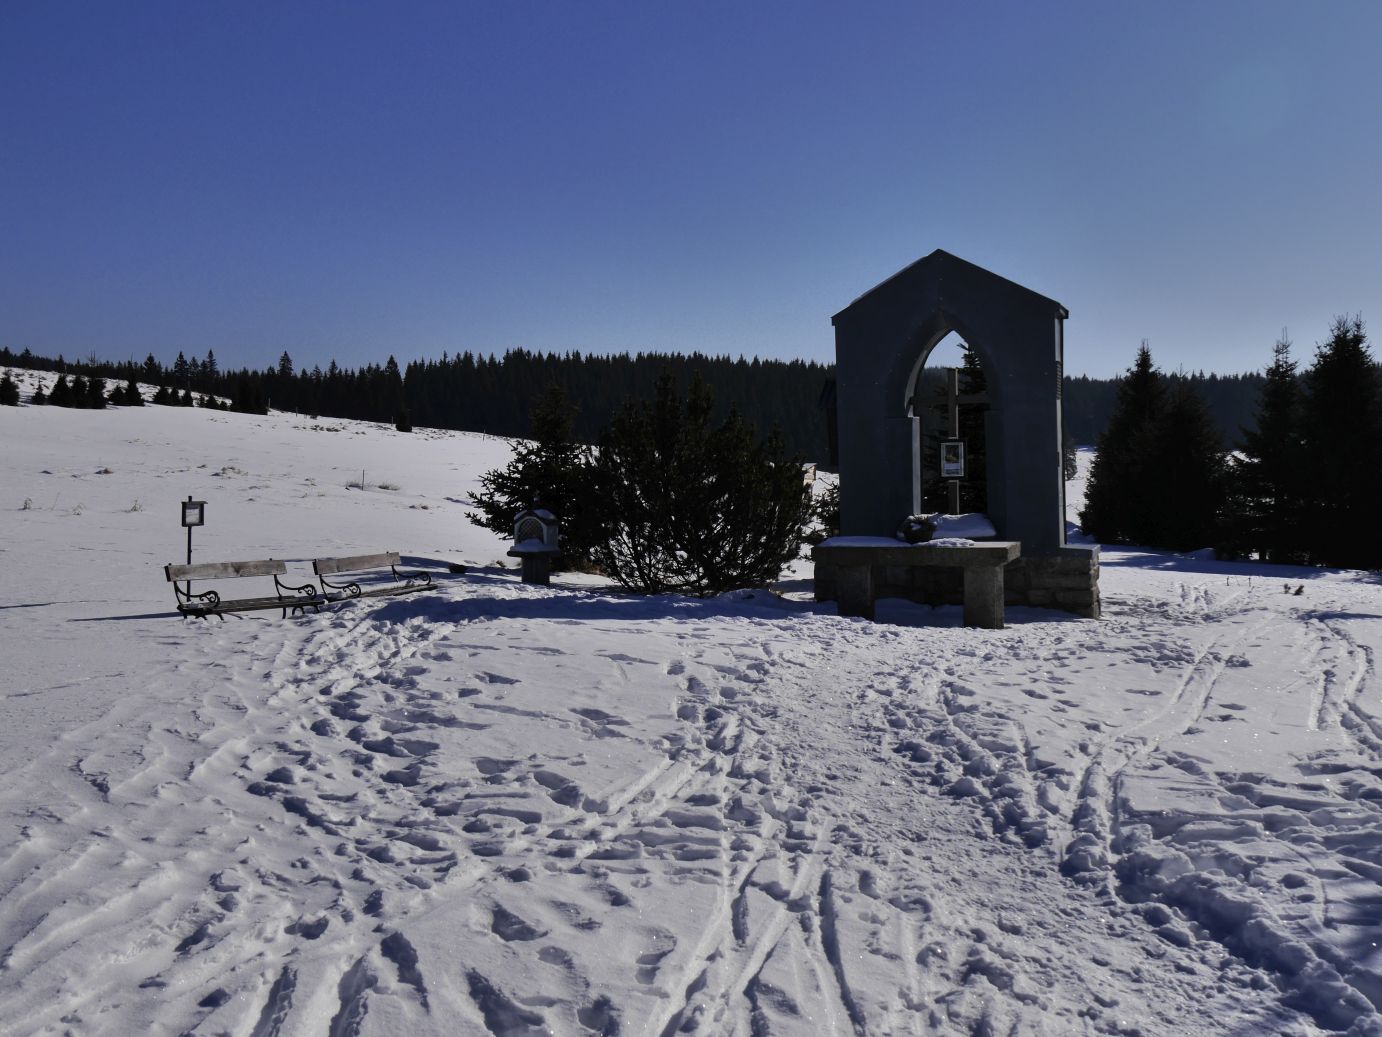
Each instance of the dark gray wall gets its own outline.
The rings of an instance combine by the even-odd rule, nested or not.
[[[869,292],[835,316],[842,534],[889,536],[913,509],[915,421],[907,416],[906,403],[917,367],[945,335],[955,330],[979,355],[987,376],[990,400],[987,428],[989,514],[1001,539],[1021,540],[1024,555],[1055,554],[1065,543],[1060,392],[1065,309],[1058,303],[938,249]]]

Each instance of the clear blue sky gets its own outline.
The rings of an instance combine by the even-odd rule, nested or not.
[[[1382,337],[1382,2],[990,3],[625,2],[263,3],[0,0],[0,345],[71,355],[216,354],[223,364],[267,366],[286,348],[300,366],[507,349],[662,350],[833,359],[831,314],[898,269],[939,246],[1059,300],[1068,307],[1067,370],[1106,377],[1126,368],[1144,337],[1161,367],[1237,371],[1263,367],[1283,326],[1306,361],[1335,314],[1361,311]]]

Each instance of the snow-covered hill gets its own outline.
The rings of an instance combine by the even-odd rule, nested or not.
[[[11,1034],[1051,1034],[1382,1034],[1382,681],[1382,588],[1375,576],[1233,565],[1138,551],[1104,552],[1102,621],[1014,608],[1003,632],[962,629],[957,610],[883,602],[878,624],[841,619],[789,579],[785,596],[744,592],[711,601],[623,596],[586,577],[530,589],[499,562],[507,545],[463,519],[465,494],[509,453],[503,440],[277,414],[261,417],[153,407],[92,412],[0,407],[0,1032]],[[434,572],[437,592],[282,620],[273,612],[209,622],[176,619],[160,566],[186,557],[176,502],[190,495],[209,504],[192,546],[197,561],[278,557],[305,578],[310,557],[394,549]]]

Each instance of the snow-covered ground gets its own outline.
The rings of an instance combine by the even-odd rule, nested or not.
[[[0,1032],[7,1034],[642,1034],[1249,1035],[1382,1034],[1382,687],[1374,665],[1382,639],[1382,586],[1375,575],[1276,570],[1139,551],[1104,552],[1102,621],[1013,608],[1003,632],[962,629],[958,610],[883,602],[878,623],[842,619],[811,601],[803,567],[779,595],[746,592],[706,601],[628,596],[579,577],[532,589],[500,562],[507,544],[464,521],[462,499],[509,451],[500,439],[275,414],[262,417],[154,407],[91,412],[0,407]],[[186,557],[176,502],[190,495],[209,504],[193,544],[196,561],[281,557],[302,577],[311,557],[395,550],[434,573],[437,591],[282,620],[275,611],[212,622],[176,619],[161,566]]]

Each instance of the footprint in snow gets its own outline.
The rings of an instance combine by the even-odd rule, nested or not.
[[[637,968],[636,979],[640,984],[649,985],[653,983],[665,958],[675,950],[677,943],[675,935],[668,930],[655,930],[650,935],[650,948],[636,959]]]
[[[521,683],[520,679],[486,671],[479,674],[477,679],[485,683],[500,685],[513,685]]]
[[[329,918],[325,916],[317,919],[311,920],[300,919],[286,926],[284,932],[289,935],[298,935],[308,940],[316,940],[325,932],[329,925]]]
[[[483,974],[471,969],[466,975],[471,998],[481,1013],[486,1027],[491,1034],[518,1037],[522,1035],[546,1035],[550,1033],[543,1016],[520,1006],[503,994]]]
[[[570,779],[551,771],[538,770],[533,773],[534,779],[547,790],[548,796],[559,805],[570,807],[575,807],[583,801],[584,797],[580,786]]]
[[[497,903],[492,910],[491,931],[506,942],[527,942],[543,938],[548,935],[548,931],[538,929],[517,915]]]
[[[575,971],[575,963],[572,955],[560,948],[548,945],[539,949],[538,954],[539,960],[547,964],[553,965],[569,971]]]
[[[579,1021],[588,1031],[606,1037],[613,1037],[621,1032],[618,1013],[610,999],[602,994],[589,1006],[578,1009],[577,1016]]]

